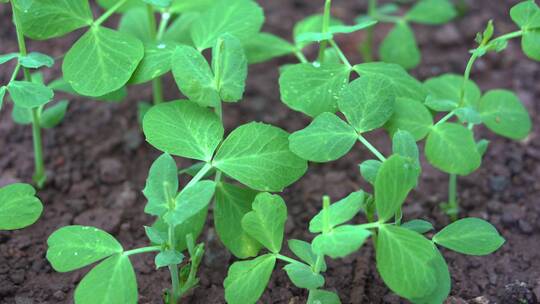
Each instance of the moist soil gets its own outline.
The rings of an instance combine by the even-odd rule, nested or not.
[[[152,224],[153,219],[143,213],[144,199],[141,192],[150,164],[160,153],[145,143],[137,119],[137,102],[151,97],[151,90],[145,86],[131,87],[127,100],[121,103],[107,103],[72,97],[65,121],[55,129],[44,131],[44,147],[49,178],[46,187],[38,194],[45,206],[43,216],[36,224],[24,230],[0,233],[0,303],[72,303],[74,288],[89,268],[64,274],[53,271],[45,258],[47,237],[59,227],[75,224],[95,226],[111,233],[128,249],[148,245],[143,226]],[[463,217],[472,216],[490,220],[508,241],[498,252],[484,257],[465,256],[442,249],[452,275],[452,291],[447,303],[536,303],[540,295],[540,176],[539,105],[536,101],[540,96],[540,65],[525,58],[514,40],[503,54],[486,56],[477,62],[472,77],[483,89],[504,88],[516,91],[532,115],[535,127],[528,139],[518,142],[502,139],[479,127],[477,137],[490,139],[491,143],[481,168],[470,176],[458,179]],[[423,57],[422,65],[411,72],[422,79],[446,72],[462,73],[477,30],[481,31],[488,20],[494,18],[497,34],[515,30],[508,16],[508,9],[518,1],[471,0],[466,14],[452,23],[441,27],[415,26]],[[314,237],[307,232],[308,221],[320,208],[322,195],[327,194],[336,200],[359,188],[372,191],[360,176],[356,165],[373,156],[359,144],[345,158],[323,165],[311,164],[307,174],[283,193],[289,212],[285,237],[309,240]],[[278,82],[278,66],[295,62],[293,57],[251,66],[245,98],[241,103],[226,105],[224,109],[225,124],[228,131],[241,124],[254,120],[270,123],[292,132],[308,125],[308,118],[285,107],[280,101]],[[343,303],[406,303],[387,289],[377,273],[371,243],[344,259],[329,262],[325,288],[338,292]],[[30,183],[33,168],[31,131],[29,127],[16,125],[11,121],[9,103],[0,114],[0,185],[21,181]],[[217,239],[210,211],[207,227],[199,240],[206,243],[207,250],[200,272],[200,285],[182,303],[224,303],[222,283],[228,267],[234,260]],[[449,223],[437,205],[447,196],[447,177],[424,162],[424,171],[418,188],[412,193],[404,207],[404,220],[418,218],[431,220],[439,229]],[[296,0],[259,0],[267,15],[265,30],[289,39],[293,24],[304,17],[321,11],[322,1]],[[160,303],[163,289],[170,285],[168,272],[154,269],[153,255],[147,254],[133,257],[139,288],[139,303]],[[305,303],[307,293],[291,285],[279,262],[260,303]],[[10,12],[6,4],[0,7],[0,54],[17,50],[15,32],[10,23]],[[63,38],[45,42],[30,42],[29,49],[55,55],[59,60],[80,33],[75,33]],[[335,0],[334,15],[350,22],[365,10],[365,1]],[[361,62],[356,47],[364,35],[358,33],[339,40],[352,62]],[[389,153],[389,137],[381,132],[367,136],[376,146]],[[165,81],[165,95],[170,100],[178,97],[178,90],[169,76]],[[13,67],[4,64],[0,69],[0,84],[8,81]],[[60,75],[60,64],[44,72],[47,81]],[[382,26],[378,28],[378,41],[389,28]],[[190,165],[186,160],[179,160],[179,166]]]

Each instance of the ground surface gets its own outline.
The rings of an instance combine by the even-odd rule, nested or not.
[[[45,260],[46,238],[57,228],[71,224],[92,225],[106,230],[116,236],[127,249],[147,245],[143,225],[151,225],[152,219],[143,213],[144,200],[141,193],[149,166],[159,153],[144,143],[136,117],[136,102],[141,98],[150,98],[148,87],[133,87],[127,102],[119,104],[109,104],[81,99],[73,100],[64,124],[55,129],[44,132],[46,162],[49,169],[49,183],[40,194],[46,209],[38,223],[22,231],[0,233],[0,303],[71,303],[73,289],[87,270],[61,274],[54,272]],[[490,135],[486,130],[479,130],[479,135],[493,140],[481,169],[459,181],[464,216],[476,216],[490,220],[508,241],[500,251],[487,257],[467,257],[443,250],[451,271],[453,282],[451,303],[519,303],[514,296],[521,295],[530,303],[535,303],[534,294],[540,299],[540,149],[539,131],[540,65],[525,58],[515,42],[504,53],[479,60],[472,75],[482,89],[503,88],[515,90],[532,114],[535,125],[534,131],[526,141],[514,142]],[[513,1],[476,0],[466,16],[445,27],[417,27],[417,33],[424,53],[423,64],[412,72],[422,79],[445,72],[462,73],[474,36],[490,18],[494,19],[498,33],[514,31],[507,12]],[[337,199],[366,185],[359,176],[357,164],[372,155],[358,145],[349,155],[338,161],[323,165],[310,165],[309,171],[300,181],[284,192],[290,215],[286,230],[288,238],[310,239],[307,229],[308,219],[317,212],[323,193]],[[242,103],[226,106],[224,110],[227,129],[252,120],[271,123],[291,131],[304,127],[308,122],[306,118],[287,109],[280,103],[277,83],[278,65],[295,60],[286,58],[251,67],[246,97]],[[372,247],[368,244],[359,252],[345,259],[332,262],[326,275],[328,289],[338,290],[343,303],[406,303],[388,291],[376,272]],[[30,128],[12,124],[9,106],[0,113],[0,185],[18,181],[30,181],[33,166]],[[233,258],[222,248],[213,230],[211,216],[201,240],[207,242],[207,253],[200,272],[201,284],[183,303],[224,303],[222,281]],[[436,223],[439,228],[449,223],[436,205],[445,198],[447,177],[426,165],[418,189],[411,195],[404,209],[405,218],[423,218]],[[260,0],[267,13],[266,30],[290,39],[290,30],[296,21],[319,10],[322,1],[296,0]],[[159,303],[162,288],[169,286],[168,272],[154,271],[152,255],[134,257],[141,303]],[[305,303],[306,293],[292,286],[283,271],[276,271],[260,303]],[[16,50],[14,31],[9,22],[10,14],[5,4],[0,9],[0,54]],[[350,22],[365,9],[364,1],[336,0],[334,14]],[[78,34],[50,42],[30,43],[30,49],[61,56]],[[362,38],[360,33],[340,42],[353,62],[359,62],[355,47]],[[388,138],[380,133],[370,137],[375,145],[388,152]],[[169,78],[166,84],[166,97],[177,98],[177,90]],[[12,69],[2,65],[0,69],[0,83],[6,83]],[[50,80],[59,75],[59,67],[45,73]]]

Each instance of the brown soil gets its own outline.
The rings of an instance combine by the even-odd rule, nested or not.
[[[0,303],[72,303],[73,289],[87,270],[56,274],[45,259],[46,239],[57,228],[72,224],[92,225],[112,233],[128,249],[147,244],[143,226],[151,223],[153,219],[143,213],[144,199],[141,193],[149,166],[160,153],[143,142],[137,119],[136,102],[151,95],[149,87],[131,87],[128,100],[120,104],[102,103],[79,98],[73,99],[65,120],[60,127],[44,132],[46,163],[49,170],[49,182],[39,194],[45,206],[43,216],[35,225],[20,231],[0,233]],[[451,271],[453,282],[450,303],[535,303],[540,296],[540,176],[539,105],[535,101],[540,95],[540,64],[524,58],[516,41],[503,54],[487,56],[478,62],[472,76],[483,89],[506,88],[516,91],[531,113],[535,124],[534,131],[526,141],[514,142],[497,137],[482,129],[477,134],[492,140],[482,168],[459,182],[463,216],[474,216],[486,219],[495,225],[507,240],[502,249],[488,257],[469,257],[443,250]],[[514,30],[507,13],[515,1],[470,0],[472,7],[465,17],[443,27],[417,27],[417,34],[424,54],[422,66],[412,72],[422,79],[445,72],[462,73],[475,35],[490,18],[494,18],[498,34]],[[289,220],[286,227],[287,238],[310,239],[306,222],[318,211],[321,196],[328,193],[334,200],[360,188],[369,189],[359,176],[357,164],[372,156],[358,145],[351,153],[338,161],[322,165],[310,165],[309,173],[283,193],[289,209]],[[280,101],[277,82],[279,65],[294,61],[293,57],[251,67],[247,93],[243,102],[226,106],[224,110],[227,129],[252,120],[266,121],[293,132],[309,123],[307,118],[286,108]],[[330,262],[325,288],[336,290],[344,303],[405,303],[387,289],[376,272],[372,245],[367,245],[359,252],[344,259]],[[30,182],[33,169],[31,134],[29,127],[13,125],[9,104],[0,114],[0,185],[19,181]],[[207,252],[200,272],[201,284],[183,303],[224,303],[222,283],[228,266],[234,260],[220,244],[214,232],[210,214],[206,231],[199,240],[207,242]],[[431,220],[439,228],[449,223],[437,206],[446,196],[447,177],[425,164],[420,186],[411,196],[404,209],[405,219],[420,218]],[[267,20],[266,30],[288,38],[293,24],[303,17],[319,11],[322,1],[296,0],[259,0],[266,10]],[[141,303],[159,303],[162,290],[170,284],[166,270],[154,271],[152,254],[133,258],[137,274]],[[307,293],[294,287],[282,271],[276,270],[260,303],[305,303]],[[15,33],[9,22],[10,13],[7,5],[0,5],[0,54],[16,50]],[[30,48],[60,57],[79,33],[61,39],[29,44]],[[334,14],[350,22],[365,9],[364,1],[341,0],[335,3]],[[340,41],[353,62],[360,62],[356,47],[363,34],[357,34]],[[369,137],[379,147],[388,152],[388,137],[381,132]],[[0,69],[0,83],[6,83],[13,67],[4,64]],[[173,99],[178,93],[171,79],[167,79],[165,96]],[[61,74],[59,65],[44,73],[48,81]]]

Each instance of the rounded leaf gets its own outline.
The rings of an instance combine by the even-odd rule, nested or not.
[[[392,137],[399,130],[407,131],[412,134],[415,140],[418,141],[426,137],[433,125],[433,117],[431,113],[420,101],[404,98],[397,98],[394,107],[394,113],[386,124],[385,127]]]
[[[13,184],[0,188],[0,230],[12,230],[24,228],[36,222],[42,212],[43,208],[41,201],[35,196],[35,191],[33,187],[27,184],[17,183],[19,184]]]
[[[433,241],[438,244],[454,251],[465,254],[478,256],[490,254],[498,249],[504,244],[505,240],[501,237],[496,229],[488,222],[478,218],[464,218],[452,223],[433,236]]]
[[[387,36],[383,41],[380,47],[380,53],[381,59],[385,62],[400,64],[404,69],[411,69],[417,66],[420,62],[421,56],[414,33],[411,28],[407,23],[397,23]]]
[[[531,119],[526,109],[518,98],[513,92],[505,90],[493,90],[486,93],[480,100],[479,109],[483,122],[489,129],[497,134],[514,139],[523,139],[531,132],[532,126]]]

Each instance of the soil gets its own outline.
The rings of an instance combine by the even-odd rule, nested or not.
[[[56,229],[66,225],[77,224],[96,226],[110,232],[128,249],[147,245],[143,227],[154,220],[143,213],[144,199],[141,193],[149,166],[159,153],[144,142],[137,120],[137,102],[142,98],[150,99],[151,91],[146,85],[130,88],[130,95],[124,103],[104,103],[73,97],[65,120],[58,128],[44,131],[45,154],[49,177],[47,185],[39,194],[45,206],[42,218],[34,225],[24,230],[0,233],[0,303],[72,303],[73,289],[88,269],[67,273],[55,273],[45,259],[47,237]],[[477,137],[487,138],[492,141],[480,170],[459,180],[462,216],[474,216],[490,220],[508,241],[498,252],[485,257],[470,257],[442,250],[450,268],[453,282],[450,303],[536,303],[540,296],[540,175],[539,104],[534,101],[540,97],[540,65],[525,58],[514,40],[503,54],[486,56],[477,62],[472,77],[482,89],[505,88],[516,91],[534,118],[534,132],[525,140],[517,142],[497,137],[483,129],[478,129]],[[514,31],[507,10],[518,1],[469,0],[469,12],[453,23],[440,27],[416,26],[416,31],[423,54],[423,63],[412,72],[421,79],[447,72],[462,73],[476,32],[481,31],[490,18],[494,19],[498,33]],[[311,164],[307,175],[283,193],[290,213],[286,228],[287,237],[309,240],[314,237],[307,232],[307,221],[317,212],[324,193],[336,199],[360,188],[370,190],[360,177],[356,164],[373,156],[358,144],[346,157],[331,163],[320,165]],[[294,62],[294,58],[284,58],[251,67],[245,99],[241,103],[224,106],[225,123],[228,130],[251,120],[264,121],[292,131],[305,127],[309,119],[288,109],[280,102],[278,84],[278,65]],[[377,274],[372,246],[368,244],[358,252],[342,260],[330,261],[325,288],[337,291],[343,303],[406,303],[387,289]],[[15,125],[10,118],[10,104],[0,114],[0,186],[17,181],[30,182],[33,168],[31,132],[29,127]],[[233,259],[216,238],[210,213],[206,230],[199,240],[207,242],[207,252],[200,272],[201,284],[183,303],[224,303],[222,282]],[[433,221],[439,229],[449,223],[437,205],[446,198],[447,176],[425,164],[421,182],[404,207],[404,219],[422,218]],[[266,30],[290,39],[290,30],[295,22],[308,15],[319,12],[323,1],[295,0],[259,0],[267,14]],[[134,256],[141,303],[159,303],[163,289],[171,284],[166,270],[154,271],[152,254]],[[294,287],[283,272],[277,270],[259,303],[306,303],[306,292]],[[0,54],[16,50],[16,40],[7,5],[0,5]],[[61,39],[29,43],[30,49],[61,57],[80,32]],[[335,1],[334,15],[350,22],[366,8],[364,1]],[[360,62],[356,47],[363,38],[361,32],[339,41],[353,62]],[[389,153],[389,139],[383,132],[367,136],[376,146]],[[177,98],[178,91],[170,77],[166,79],[166,98]],[[0,84],[8,81],[12,67],[4,64],[0,69]],[[60,75],[60,64],[45,72],[45,79],[50,80]],[[388,27],[382,25],[378,32],[379,40]],[[180,167],[189,163],[179,159]]]

